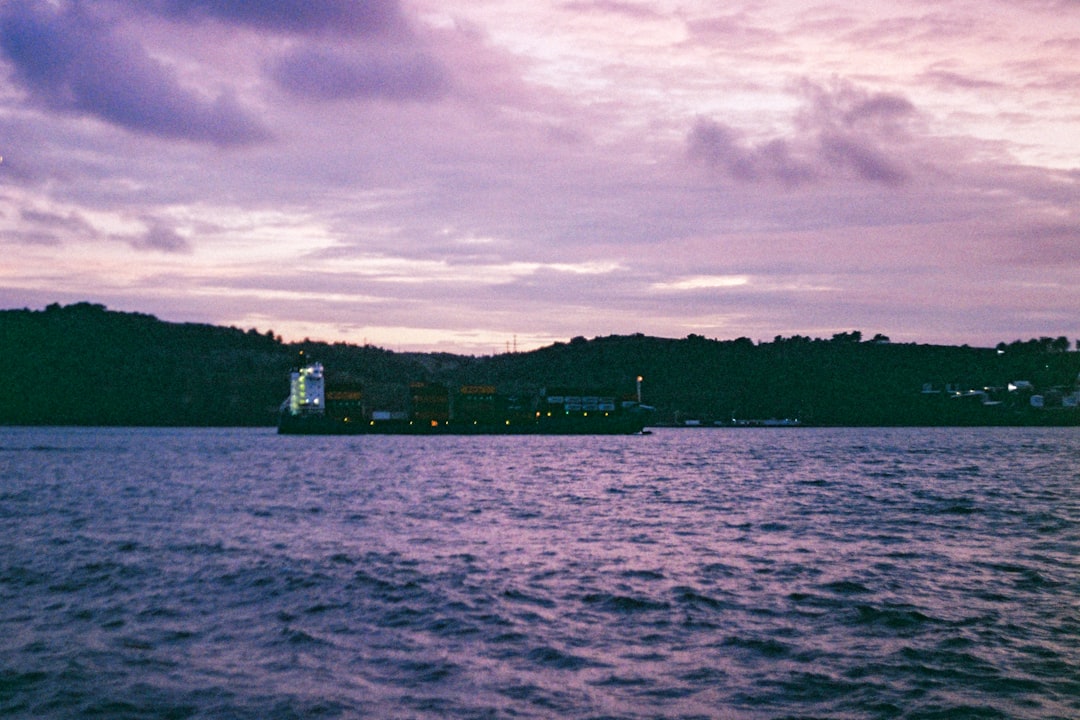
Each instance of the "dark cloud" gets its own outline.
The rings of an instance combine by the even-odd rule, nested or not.
[[[801,124],[809,129],[834,129],[845,132],[858,131],[874,133],[884,138],[897,136],[904,133],[904,125],[916,115],[916,109],[912,103],[902,96],[890,93],[870,93],[849,83],[842,82],[820,85],[804,81],[798,87],[807,104],[799,117]]]
[[[777,138],[754,144],[745,141],[734,129],[716,121],[699,119],[688,135],[689,156],[704,162],[737,182],[777,182],[789,187],[852,176],[864,181],[889,186],[901,185],[910,177],[903,163],[892,158],[900,151],[893,150],[904,138],[903,124],[916,113],[914,106],[905,98],[890,94],[866,94],[845,86],[830,92],[816,86],[809,89],[810,106],[798,119],[796,133],[789,139]]]
[[[912,103],[903,97],[886,93],[879,93],[857,101],[843,114],[846,124],[855,125],[865,122],[890,121],[903,118],[913,113],[915,109]]]
[[[822,156],[830,165],[841,170],[853,171],[860,179],[884,185],[897,185],[903,183],[908,176],[905,170],[868,142],[853,136],[836,133],[824,133],[820,140],[820,148]]]
[[[290,94],[319,100],[346,99],[382,99],[398,101],[428,101],[437,99],[445,94],[448,88],[448,76],[439,62],[422,52],[381,48],[379,52],[366,51],[346,52],[337,50],[305,48],[282,57],[270,71],[276,82]]]
[[[170,69],[150,57],[140,45],[119,35],[113,28],[74,4],[58,10],[42,2],[16,1],[0,11],[0,53],[13,65],[15,79],[35,100],[53,110],[96,117],[121,127],[150,135],[212,143],[223,146],[246,144],[265,139],[268,133],[227,94],[209,102],[182,87]]]
[[[148,229],[137,235],[113,235],[101,234],[80,212],[59,212],[23,209],[19,211],[20,229],[9,239],[25,244],[36,244],[58,246],[71,241],[99,241],[104,240],[121,241],[138,250],[172,253],[188,253],[192,249],[189,240],[159,220],[152,218],[144,219]]]
[[[736,181],[753,182],[768,180],[778,181],[789,186],[802,184],[813,179],[815,174],[809,166],[793,157],[787,142],[779,138],[757,146],[749,146],[741,140],[733,129],[719,123],[702,119],[691,130],[689,141],[691,155],[702,159],[712,166],[719,169]]]
[[[81,214],[72,212],[64,214],[52,212],[22,209],[19,213],[20,218],[23,223],[35,226],[41,230],[50,230],[80,237],[95,237],[97,233]]]
[[[146,232],[130,241],[135,249],[171,253],[187,253],[191,251],[190,242],[173,229],[158,222],[152,222]]]
[[[166,17],[191,21],[211,18],[228,23],[288,33],[329,33],[348,36],[368,36],[391,35],[403,32],[406,25],[397,0],[128,0],[139,6]]]
[[[8,238],[19,243],[57,246],[61,244],[63,239],[78,239],[82,240],[99,238],[99,234],[93,227],[80,213],[74,212],[63,213],[25,209],[18,211],[19,219],[19,229]]]

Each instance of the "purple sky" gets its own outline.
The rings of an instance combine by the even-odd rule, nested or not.
[[[1041,336],[1080,338],[1080,8],[1078,0],[958,0],[856,3],[766,0],[742,2],[585,0],[548,3],[476,0],[451,8],[435,0],[4,0],[0,16],[0,308],[32,307],[86,300],[167,319],[270,329],[286,337],[483,354],[503,351],[514,338],[522,350],[573,337],[633,333],[770,340],[777,334],[822,336],[854,329],[903,341],[982,345]]]

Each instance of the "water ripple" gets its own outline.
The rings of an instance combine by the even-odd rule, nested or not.
[[[650,437],[608,438],[284,438],[259,430],[0,429],[0,716],[19,718],[113,717],[118,718],[713,718],[1079,718],[1080,501],[1075,496],[1080,437],[1068,429],[658,431]]]

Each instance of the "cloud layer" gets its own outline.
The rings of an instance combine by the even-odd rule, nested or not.
[[[158,136],[233,145],[266,139],[266,130],[227,93],[208,99],[182,86],[169,68],[154,59],[142,46],[122,36],[105,22],[75,5],[57,10],[41,3],[16,2],[8,5],[0,19],[0,48],[11,64],[17,84],[46,109],[66,114],[92,116],[126,129]]]
[[[128,2],[132,10],[143,9],[167,17],[188,22],[195,22],[211,19],[229,24],[278,33],[307,34],[326,34],[346,36],[380,36],[401,33],[406,24],[397,0],[263,0],[257,3],[247,0],[150,0],[142,2]]]
[[[583,1],[546,6],[487,0],[452,9],[433,1],[268,0],[12,0],[0,7],[0,221],[0,305],[8,307],[84,299],[176,319],[271,327],[283,335],[475,352],[496,352],[514,335],[522,348],[572,336],[630,332],[760,338],[861,329],[901,340],[982,344],[1040,335],[1078,336],[1080,215],[1080,73],[1072,60],[1080,46],[1080,8],[1071,3],[994,3],[994,12],[977,12],[965,3],[848,9],[778,0],[739,4]]]

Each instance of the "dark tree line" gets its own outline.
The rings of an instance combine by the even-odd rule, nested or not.
[[[1077,411],[1030,413],[1029,394],[1042,391],[1051,399],[1073,393],[1080,370],[1080,352],[1070,352],[1067,338],[1041,338],[984,348],[896,344],[880,333],[865,341],[860,331],[838,333],[825,340],[796,335],[758,344],[747,338],[715,340],[692,334],[680,340],[633,335],[574,339],[529,352],[477,357],[437,353],[397,353],[375,347],[311,342],[285,343],[271,331],[161,321],[151,315],[113,312],[97,304],[81,303],[38,310],[0,310],[0,339],[7,381],[0,397],[0,424],[105,425],[272,425],[288,389],[288,373],[301,351],[326,365],[329,383],[361,385],[372,402],[393,404],[411,381],[496,385],[503,393],[533,393],[548,385],[603,389],[632,397],[638,376],[643,376],[644,401],[657,408],[657,420],[798,418],[809,424],[868,425],[1077,422]],[[1000,393],[1004,401],[986,404],[956,399],[956,390],[984,388]],[[1017,379],[1032,384],[1030,392],[1010,393],[1004,388]]]
[[[1036,354],[1064,353],[1069,351],[1070,345],[1069,339],[1063,335],[1057,338],[1043,337],[1026,341],[1016,340],[1008,344],[1003,342],[998,344],[996,350],[1003,352]],[[1076,348],[1080,352],[1080,338],[1075,343]]]

